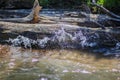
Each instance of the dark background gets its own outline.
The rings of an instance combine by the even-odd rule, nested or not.
[[[87,4],[89,7],[89,4],[91,0],[39,0],[40,5],[44,8],[48,8],[61,9],[80,9],[82,3],[83,4]],[[28,9],[32,8],[34,0],[0,0],[0,8],[3,9]],[[98,4],[102,5],[108,9],[116,13],[120,13],[120,0],[96,0]]]

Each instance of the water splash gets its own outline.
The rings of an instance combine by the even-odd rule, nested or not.
[[[33,44],[36,44],[36,41],[23,36],[19,35],[17,38],[13,39],[6,40],[8,41],[6,42],[12,43],[13,46],[17,46],[24,45],[25,48],[31,48],[32,43]]]
[[[116,44],[116,49],[120,49],[120,42],[119,42],[117,43]]]
[[[99,49],[93,51],[103,53],[106,55],[114,54],[112,48],[108,48],[104,47],[105,46],[100,47],[103,43],[114,41],[114,42],[116,41],[113,37],[108,34],[105,34],[103,35],[96,32],[94,32],[94,33],[87,30],[81,29],[73,33],[69,33],[64,30],[66,29],[61,28],[63,29],[57,30],[59,31],[54,32],[54,35],[50,37],[45,37],[41,39],[34,40],[20,35],[17,38],[13,39],[9,39],[7,42],[12,44],[14,46],[21,46],[21,45],[25,47],[26,48],[30,48],[34,45],[36,45],[40,48],[46,48],[48,47],[53,48],[51,47],[59,46],[59,48],[74,48],[72,49],[77,48],[82,49],[98,47]],[[120,42],[116,43],[116,45],[114,49],[115,50],[117,49],[117,54],[115,51],[115,54],[115,55],[120,53],[120,50],[118,52],[118,48],[119,50],[120,48],[120,43],[118,43]],[[105,37],[103,39],[103,36],[107,36]],[[100,41],[103,40],[102,42]]]
[[[67,33],[62,27],[62,29],[56,32],[55,33],[55,34],[52,39],[52,41],[56,41],[60,43],[65,42],[71,41],[73,37],[70,33]]]
[[[48,45],[46,45],[50,39],[51,38],[46,37],[42,39],[39,39],[35,42],[39,44],[37,45],[42,48],[46,47]]]
[[[88,36],[87,32],[82,33],[84,32],[81,30],[80,30],[77,32],[76,32],[73,34],[66,32],[62,27],[62,29],[57,31],[57,32],[54,33],[54,36],[53,36],[49,38],[50,37],[45,37],[42,39],[33,40],[23,36],[19,35],[17,38],[13,39],[9,39],[8,42],[15,46],[19,46],[24,45],[25,48],[31,48],[33,44],[34,45],[38,45],[40,48],[44,48],[47,47],[50,42],[50,44],[54,44],[58,45],[63,48],[75,48],[79,47],[84,48],[89,46],[90,47],[96,46],[97,44],[96,42],[92,42],[92,40],[90,39],[98,38],[98,34],[97,37],[95,33],[95,35]]]
[[[97,42],[95,42],[99,39],[99,35],[97,33],[93,34],[89,34],[89,33],[88,31],[80,30],[76,32],[72,33],[74,34],[66,32],[63,28],[62,29],[57,31],[58,32],[54,32],[54,36],[50,37],[45,37],[42,39],[38,39],[36,40],[30,39],[26,37],[19,35],[17,38],[13,39],[9,39],[7,42],[11,43],[13,46],[19,46],[24,45],[25,48],[31,48],[33,44],[34,45],[38,45],[40,48],[44,48],[46,47],[51,45],[49,44],[53,44],[54,46],[54,44],[58,45],[63,48],[82,48],[89,47],[93,47],[97,45]]]

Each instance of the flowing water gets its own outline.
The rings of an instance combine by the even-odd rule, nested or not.
[[[11,17],[9,18],[14,17],[23,17],[29,14],[31,11],[30,9],[22,9],[18,10],[0,10],[0,13],[3,15],[1,16],[0,17],[4,18],[8,18]],[[40,15],[53,16],[62,16],[64,12],[65,13],[70,12],[76,13],[80,12],[80,10],[76,10],[72,9],[74,10],[64,9],[43,9],[40,11]],[[14,14],[14,15],[13,16],[13,14]]]
[[[11,38],[5,41],[11,45],[0,45],[0,80],[120,80],[120,49],[120,42],[110,35],[108,34],[104,34],[105,38],[97,33],[90,33],[90,31],[86,30],[79,30],[73,33],[70,33],[66,32],[62,27],[62,29],[55,32],[53,36],[47,37],[47,36],[42,38],[34,39],[29,38],[22,35],[20,35],[15,38]],[[112,43],[110,42],[114,42],[114,46],[110,47],[104,45],[107,45],[104,43]]]
[[[93,54],[87,53],[83,51],[77,50],[72,50],[60,49],[62,50],[57,49],[37,50],[23,49],[19,47],[7,46],[1,46],[1,50],[0,67],[0,80],[120,80],[120,60],[116,58],[109,59],[109,58],[98,57]]]

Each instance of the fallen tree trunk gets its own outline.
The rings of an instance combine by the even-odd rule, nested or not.
[[[117,15],[113,13],[104,7],[99,5],[95,3],[91,3],[91,5],[93,5],[99,8],[105,13],[109,16],[111,17],[120,19],[120,16]]]
[[[99,8],[106,14],[108,15],[103,15],[99,14],[99,15],[94,14],[90,14],[89,12],[89,14],[84,12],[74,13],[65,13],[64,16],[67,16],[76,17],[74,18],[79,17],[81,20],[81,18],[85,18],[85,21],[81,23],[81,21],[77,20],[79,21],[77,21],[80,26],[86,26],[86,24],[89,28],[89,26],[96,27],[94,26],[98,27],[102,27],[100,28],[105,29],[105,27],[113,26],[117,26],[115,27],[120,26],[120,16],[117,15],[111,12],[102,6],[99,5],[93,1],[91,4],[97,7],[98,8]]]
[[[35,0],[33,8],[31,13],[27,16],[23,18],[12,18],[4,19],[0,19],[0,21],[14,22],[18,22],[23,23],[28,22],[35,23],[39,22],[39,11],[40,11],[42,7],[38,5],[40,4],[39,3],[38,0]]]
[[[115,27],[120,26],[120,16],[115,14],[104,7],[100,5],[99,5],[93,1],[92,1],[91,5],[96,6],[96,7],[101,9],[104,13],[108,15],[108,16],[109,17],[105,18],[107,22],[111,22],[111,26]],[[112,24],[113,24],[113,25],[112,26]]]

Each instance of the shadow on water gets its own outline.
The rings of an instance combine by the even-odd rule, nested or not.
[[[0,10],[0,18],[17,18],[24,17],[28,15],[29,14],[24,12],[23,14],[23,12],[19,12],[16,10]]]
[[[48,36],[48,37],[52,36],[52,34],[46,33],[33,32],[29,31],[19,32],[12,31],[12,32],[8,29],[3,28],[5,27],[0,27],[0,43],[2,44],[3,42],[3,44],[7,42],[5,41],[10,39],[8,38],[12,38],[13,39],[20,35],[31,39],[35,40],[39,38],[44,38],[42,37]]]

